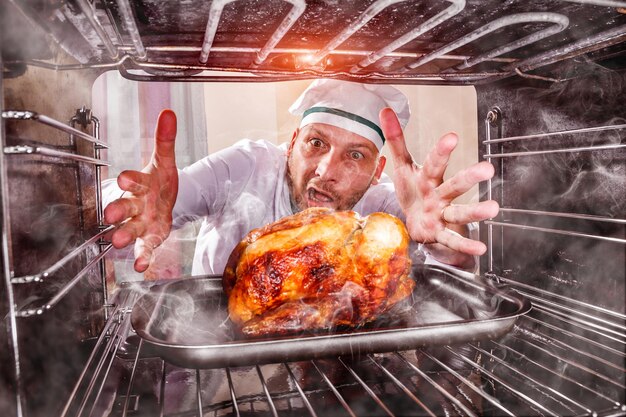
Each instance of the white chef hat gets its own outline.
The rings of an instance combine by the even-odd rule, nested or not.
[[[379,121],[379,111],[386,107],[392,108],[398,116],[402,129],[406,126],[410,115],[410,111],[407,97],[395,87],[381,84],[367,84],[329,79],[318,79],[313,82],[292,105],[289,109],[290,114],[302,115],[300,127],[313,123],[324,123],[345,129],[364,137],[374,143],[379,151],[384,144],[385,140]]]

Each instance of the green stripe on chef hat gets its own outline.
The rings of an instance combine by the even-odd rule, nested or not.
[[[385,141],[384,136],[379,124],[379,111],[390,106],[396,113],[403,129],[406,125],[410,116],[408,100],[405,95],[396,88],[388,85],[374,84],[367,84],[329,79],[320,79],[314,81],[293,104],[288,111],[293,114],[302,116],[300,128],[312,123],[323,123],[342,128],[357,134],[373,142],[380,151]]]

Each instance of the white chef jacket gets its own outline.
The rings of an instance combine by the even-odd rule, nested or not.
[[[196,245],[192,269],[192,275],[213,274],[222,274],[231,252],[249,231],[267,225],[285,216],[293,214],[286,174],[287,162],[287,143],[278,146],[265,140],[253,141],[245,139],[225,149],[210,155],[179,171],[179,190],[173,213],[173,227],[179,227],[191,220],[202,219]],[[394,187],[389,177],[384,174],[379,184],[371,186],[352,209],[364,216],[379,211],[390,213],[404,220],[404,216],[395,197]],[[121,191],[112,179],[104,182],[103,193],[105,204],[121,196]]]

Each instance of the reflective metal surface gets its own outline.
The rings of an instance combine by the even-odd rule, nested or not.
[[[518,317],[527,313],[531,308],[530,303],[513,291],[496,287],[477,276],[467,279],[438,268],[418,266],[413,271],[416,287],[411,297],[375,322],[353,330],[338,330],[329,334],[301,334],[288,337],[244,340],[238,337],[229,320],[222,288],[221,278],[197,278],[178,281],[156,287],[139,299],[133,309],[132,322],[136,333],[152,346],[152,350],[176,365],[188,367],[207,368],[302,360],[340,355],[362,355],[370,353],[402,350],[434,345],[441,345],[488,339],[497,339],[511,329]]]

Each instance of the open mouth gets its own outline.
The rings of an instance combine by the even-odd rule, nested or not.
[[[309,206],[320,205],[327,205],[332,203],[336,200],[329,194],[319,191],[313,188],[309,188],[307,191],[307,198],[309,202]]]

